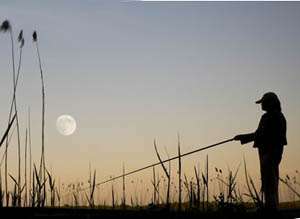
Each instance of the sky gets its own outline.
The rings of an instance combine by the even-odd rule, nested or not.
[[[0,23],[5,19],[10,19],[16,39],[20,28],[24,31],[25,42],[20,80],[17,94],[21,131],[22,153],[24,153],[25,132],[29,106],[31,113],[32,145],[34,161],[38,163],[41,150],[41,87],[35,47],[31,39],[32,30],[37,30],[46,86],[46,124],[45,139],[46,161],[49,167],[62,181],[84,179],[88,178],[89,162],[97,172],[98,181],[120,174],[123,162],[129,171],[157,161],[152,141],[156,139],[163,158],[167,158],[166,151],[172,156],[177,154],[177,133],[181,139],[182,153],[255,130],[263,112],[254,102],[266,92],[273,91],[279,95],[288,124],[288,142],[281,165],[282,174],[292,173],[299,168],[299,157],[300,101],[299,97],[300,65],[300,3],[294,2],[137,2],[65,1],[50,1],[0,1]],[[242,146],[237,142],[232,142],[217,148],[185,158],[183,162],[183,169],[188,173],[193,173],[193,164],[204,168],[205,155],[209,156],[210,168],[236,169],[245,157],[250,170],[255,176],[259,170],[257,152],[250,143]],[[0,33],[0,103],[0,132],[4,132],[7,123],[12,91],[11,57],[9,35]],[[56,129],[56,119],[63,114],[69,114],[76,119],[77,129],[73,135],[63,136]],[[16,151],[17,145],[14,136],[9,152],[9,168],[14,174],[17,163]],[[1,157],[3,153],[3,146],[0,150]]]

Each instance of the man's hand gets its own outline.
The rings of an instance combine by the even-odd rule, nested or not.
[[[255,133],[251,133],[247,134],[243,134],[237,135],[233,138],[235,141],[241,141],[239,142],[243,145],[244,144],[250,143],[248,142],[254,141],[255,135]]]
[[[242,139],[242,135],[236,135],[233,139],[236,141],[241,141]]]

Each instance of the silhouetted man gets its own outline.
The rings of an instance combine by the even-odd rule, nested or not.
[[[265,208],[271,210],[277,210],[279,203],[278,194],[279,172],[279,165],[281,161],[283,150],[284,145],[287,145],[286,132],[286,120],[284,116],[281,111],[281,105],[279,100],[276,94],[272,92],[268,92],[259,100],[255,102],[261,105],[262,110],[267,112],[262,116],[257,129],[254,133],[244,134],[235,136],[233,140],[239,140],[243,144],[250,143],[248,142],[254,141],[254,148],[258,148],[259,155],[261,176],[263,197],[265,201]]]

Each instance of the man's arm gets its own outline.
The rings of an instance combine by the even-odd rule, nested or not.
[[[269,120],[266,114],[264,114],[261,118],[258,127],[255,132],[247,134],[238,135],[234,137],[234,140],[238,140],[242,143],[240,144],[245,144],[250,142],[255,140],[254,147],[256,147],[263,141],[265,134],[267,128],[266,128],[269,122]]]
[[[241,143],[242,144],[246,144],[250,142],[254,141],[255,137],[255,133],[250,133],[248,134],[244,134],[238,135],[234,137],[235,138],[233,139],[238,141],[238,139]]]

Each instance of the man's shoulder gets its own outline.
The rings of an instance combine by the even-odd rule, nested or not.
[[[261,117],[261,120],[265,121],[263,120],[269,120],[267,119],[271,118],[271,116],[269,112],[265,112]]]
[[[275,112],[267,112],[262,115],[261,120],[262,123],[273,123],[271,124],[275,123],[276,124],[278,122],[282,123],[286,123],[286,121],[285,117],[283,113],[279,111]]]

